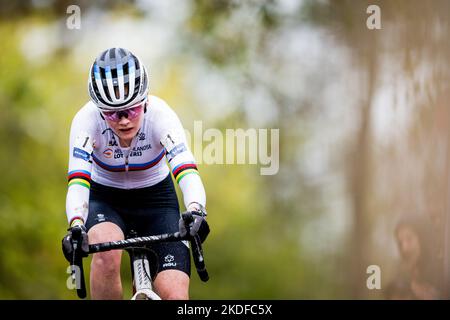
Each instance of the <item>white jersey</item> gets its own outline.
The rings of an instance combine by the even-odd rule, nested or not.
[[[156,184],[163,180],[172,171],[174,177],[183,193],[184,203],[186,207],[193,202],[206,206],[206,198],[204,188],[197,169],[194,158],[187,145],[183,127],[174,111],[161,99],[155,96],[149,96],[149,103],[140,129],[128,148],[121,147],[117,136],[108,125],[93,102],[88,102],[75,116],[72,122],[70,137],[69,171],[68,175],[69,185],[66,202],[66,211],[69,223],[76,218],[82,218],[85,222],[88,214],[89,192],[91,180],[103,185],[124,189],[132,189],[148,187]]]

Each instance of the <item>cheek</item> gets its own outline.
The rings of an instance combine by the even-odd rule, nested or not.
[[[117,123],[106,120],[108,124],[109,127],[113,129],[116,129],[116,124]]]
[[[143,120],[144,116],[143,118],[143,113],[141,113],[141,115],[136,118],[132,120],[133,126],[137,127],[139,129],[141,127]]]

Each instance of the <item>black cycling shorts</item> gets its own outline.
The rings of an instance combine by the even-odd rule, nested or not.
[[[111,222],[120,227],[126,238],[130,237],[134,230],[136,236],[145,236],[176,232],[178,228],[178,222],[180,217],[178,200],[170,174],[156,185],[144,188],[126,190],[105,186],[92,181],[91,183],[88,218],[86,224],[87,230],[102,222]],[[190,276],[190,254],[187,242],[178,241],[156,244],[149,246],[152,278],[160,271],[171,269],[181,270]]]

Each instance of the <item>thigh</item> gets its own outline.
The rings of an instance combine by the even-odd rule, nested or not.
[[[103,200],[91,197],[89,204],[89,210],[88,217],[86,223],[86,227],[88,231],[88,235],[90,234],[96,237],[101,237],[103,233],[104,237],[107,237],[102,241],[108,241],[121,240],[119,239],[113,239],[120,236],[122,240],[126,231],[126,227],[124,222],[117,209],[110,204]],[[94,227],[95,230],[91,232]],[[101,241],[103,239],[98,239]]]
[[[93,254],[91,265],[91,282],[101,274],[100,279],[111,279],[111,277],[116,277],[120,274],[120,270],[122,255],[122,250],[111,250],[109,251],[101,252]],[[113,241],[124,240],[124,235],[121,229],[116,224],[109,222],[102,222],[92,227],[88,232],[89,244],[93,244]]]
[[[191,270],[190,259],[190,252],[186,242],[168,242],[166,243],[161,243],[153,245],[150,248],[152,255],[150,256],[151,260],[151,270],[152,278],[156,279],[160,273],[167,271],[172,270],[178,271],[184,273],[189,280]]]
[[[88,232],[89,244],[93,244],[97,243],[122,240],[124,239],[124,234],[119,226],[114,223],[110,222],[103,222],[95,225],[90,228]]]
[[[89,243],[92,244],[113,241],[124,240],[124,223],[117,211],[111,206],[105,202],[100,200],[90,199],[89,213],[86,225],[88,232]],[[120,250],[113,250],[110,251],[93,254],[93,262],[103,262],[109,265],[112,269],[116,269],[120,263],[122,251]]]

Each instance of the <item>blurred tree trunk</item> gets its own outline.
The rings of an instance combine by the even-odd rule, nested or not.
[[[444,216],[443,223],[444,221],[444,230],[443,253],[443,288],[444,292],[442,297],[445,299],[450,299],[450,236],[450,131],[447,134],[447,153],[446,170],[447,184],[446,188],[447,190],[447,194],[446,209],[443,216]],[[447,128],[450,129],[449,125]]]
[[[353,227],[351,239],[351,257],[350,268],[352,275],[351,291],[353,298],[363,298],[366,291],[366,274],[369,245],[369,236],[370,232],[368,200],[370,195],[371,173],[371,148],[372,144],[371,123],[371,117],[374,92],[376,87],[377,71],[377,60],[375,50],[376,46],[375,41],[376,37],[372,36],[367,44],[361,51],[362,58],[361,68],[365,69],[365,82],[366,94],[364,94],[359,116],[360,125],[349,164],[350,183],[351,191],[350,195],[353,209]]]

